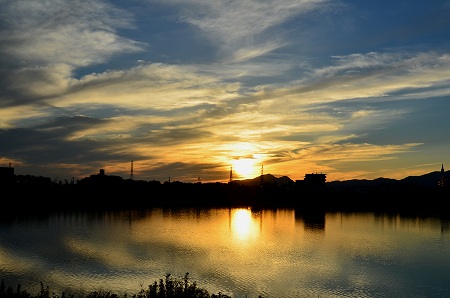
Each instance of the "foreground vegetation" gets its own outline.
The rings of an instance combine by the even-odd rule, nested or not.
[[[49,286],[45,286],[41,281],[40,285],[40,290],[36,293],[32,293],[28,290],[23,290],[20,283],[18,284],[15,290],[10,286],[6,287],[3,279],[0,286],[0,298],[179,298],[231,298],[231,296],[219,292],[216,294],[211,294],[205,289],[198,287],[195,281],[191,283],[188,278],[188,274],[187,272],[183,278],[175,278],[167,274],[164,279],[160,279],[159,281],[155,281],[146,288],[142,288],[138,293],[127,295],[126,293],[121,295],[110,291],[101,290],[84,293],[81,291],[77,293],[69,292],[63,292],[59,294],[51,292]]]

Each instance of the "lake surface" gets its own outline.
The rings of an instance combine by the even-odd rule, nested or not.
[[[41,281],[55,293],[104,290],[120,293],[135,293],[169,274],[180,279],[189,271],[189,279],[212,294],[223,293],[235,297],[354,297],[450,297],[450,237],[449,222],[440,218],[419,218],[396,215],[367,213],[321,213],[305,216],[293,209],[259,210],[233,208],[217,209],[151,209],[143,211],[56,212],[37,217],[18,217],[0,222],[0,278],[15,289],[18,283],[31,291],[39,291]]]

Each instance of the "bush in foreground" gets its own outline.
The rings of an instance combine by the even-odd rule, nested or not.
[[[44,286],[42,282],[40,284],[41,288],[37,294],[33,294],[26,290],[22,290],[21,286],[19,283],[15,291],[11,286],[6,287],[3,279],[0,286],[0,298],[183,298],[232,298],[229,296],[220,292],[210,295],[206,289],[199,288],[195,282],[190,283],[188,279],[188,274],[187,272],[183,278],[172,278],[169,273],[164,279],[161,279],[150,284],[147,289],[142,288],[138,293],[130,295],[125,294],[121,295],[104,290],[90,292],[86,294],[68,294],[64,292],[59,295],[55,293],[50,293],[50,290],[48,286]]]

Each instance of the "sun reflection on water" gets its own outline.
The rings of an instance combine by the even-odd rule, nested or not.
[[[235,240],[241,243],[249,243],[253,239],[257,238],[259,235],[259,226],[257,220],[254,218],[252,216],[251,210],[247,209],[237,209],[232,211],[231,216],[231,226],[230,226],[233,237]]]

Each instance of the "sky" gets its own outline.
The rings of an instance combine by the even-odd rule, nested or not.
[[[450,1],[332,0],[130,0],[126,1],[38,0],[0,0],[0,167],[14,166],[15,174],[42,176],[58,180],[81,179],[105,170],[105,174],[148,181],[215,182],[253,178],[265,173],[301,181],[306,173],[325,173],[327,181],[384,178],[400,179],[442,170],[450,165]]]

